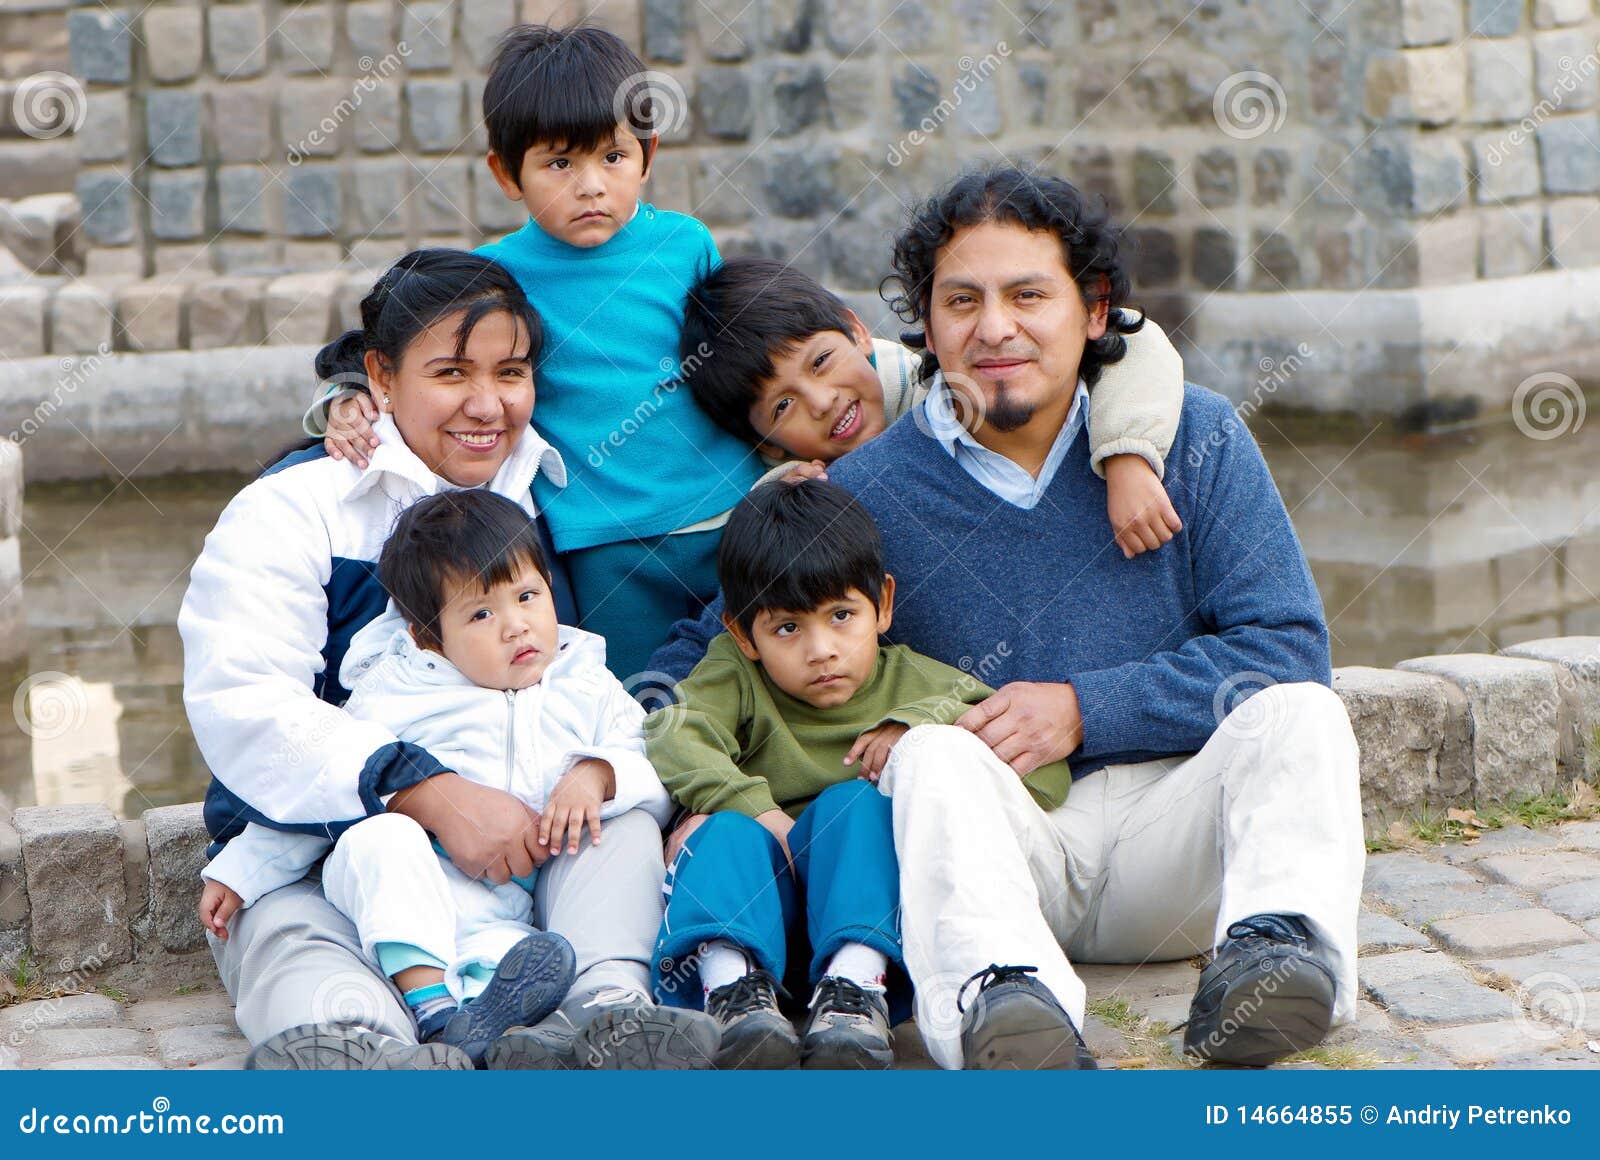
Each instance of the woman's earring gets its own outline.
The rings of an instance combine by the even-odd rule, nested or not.
[[[390,396],[387,394],[383,394],[383,405],[387,408],[390,404]]]

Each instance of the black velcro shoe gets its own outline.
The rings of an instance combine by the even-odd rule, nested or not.
[[[1017,1069],[1096,1070],[1097,1065],[1074,1024],[1050,990],[1033,976],[1038,972],[1035,966],[1003,966],[994,964],[967,979],[958,995],[957,1009],[962,1012],[961,1043],[966,1070]],[[967,990],[976,982],[979,990],[970,1009],[965,1004]]]
[[[1227,930],[1227,938],[1201,976],[1184,1031],[1184,1052],[1204,1061],[1245,1066],[1265,1066],[1319,1044],[1330,1029],[1335,991],[1334,972],[1327,952],[1313,939],[1303,921],[1295,916],[1257,914],[1232,923]]]
[[[797,1066],[800,1059],[800,1041],[791,1022],[779,1008],[777,995],[786,993],[773,975],[765,969],[755,969],[728,984],[711,991],[706,1000],[706,1011],[719,1025],[721,1036],[716,1062],[718,1069],[785,1069]]]
[[[472,1070],[474,1065],[470,1057],[457,1047],[443,1043],[406,1043],[387,1035],[352,1025],[330,1024],[305,1024],[283,1031],[262,1042],[251,1051],[245,1064],[246,1070]]]

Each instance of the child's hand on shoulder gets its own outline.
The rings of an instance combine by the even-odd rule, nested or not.
[[[225,942],[229,936],[227,924],[244,903],[239,894],[220,882],[206,879],[199,905],[199,915],[203,928]]]
[[[335,459],[349,459],[357,466],[365,470],[368,464],[366,453],[377,448],[380,442],[373,427],[380,413],[371,396],[366,391],[359,391],[334,401],[328,408],[327,430],[324,442],[328,454]]]
[[[843,763],[848,766],[860,761],[860,776],[874,783],[878,782],[879,778],[893,748],[909,730],[908,726],[899,722],[887,722],[861,734],[845,757]]]
[[[1183,526],[1160,479],[1143,457],[1134,454],[1108,456],[1103,463],[1108,492],[1108,512],[1117,543],[1128,560],[1147,550],[1155,550],[1170,541]]]
[[[792,485],[811,480],[828,480],[827,464],[820,460],[813,460],[806,462],[800,462],[791,467],[782,477],[783,481]]]
[[[554,843],[552,854],[559,853],[564,839],[567,854],[576,854],[585,825],[590,829],[592,842],[597,845],[601,842],[601,809],[603,802],[615,794],[615,774],[610,762],[594,758],[585,758],[575,763],[557,783],[545,805],[539,824],[538,844],[547,847]]]

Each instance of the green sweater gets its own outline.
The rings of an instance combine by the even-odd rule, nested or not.
[[[703,660],[678,687],[679,704],[655,712],[646,723],[647,753],[662,781],[677,802],[698,814],[730,809],[752,817],[780,807],[796,818],[824,788],[858,777],[859,766],[845,766],[842,760],[861,733],[891,720],[913,727],[924,723],[951,724],[970,707],[994,691],[971,676],[900,645],[881,647],[871,676],[848,703],[831,709],[819,709],[788,695],[773,684],[758,663],[746,659],[726,631],[713,639]],[[1072,780],[1065,760],[1036,769],[1024,783],[1042,809],[1052,809],[1064,802]]]

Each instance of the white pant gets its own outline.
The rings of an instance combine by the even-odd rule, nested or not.
[[[255,905],[236,914],[228,940],[207,936],[219,973],[234,1003],[237,1024],[253,1045],[296,1025],[327,1022],[355,1024],[413,1043],[416,1028],[396,988],[360,953],[361,942],[351,922],[328,902],[315,869],[306,879],[263,896]],[[601,990],[618,987],[648,991],[650,959],[663,914],[661,834],[657,821],[640,808],[606,821],[602,845],[592,845],[587,829],[580,838],[579,854],[553,857],[539,872],[533,897],[533,924],[564,936],[575,950],[578,975],[562,1007],[576,1010]]]
[[[487,983],[487,978],[465,972],[474,966],[492,971],[511,948],[536,930],[531,924],[533,905],[531,892],[513,883],[500,885],[470,877],[435,852],[424,828],[407,816],[391,813],[371,816],[347,830],[338,840],[323,867],[323,887],[326,897],[356,928],[363,954],[376,965],[378,945],[385,943],[410,944],[445,963],[445,983],[458,1002],[476,996]]]
[[[1069,962],[1158,962],[1186,958],[1220,944],[1230,923],[1256,913],[1300,914],[1331,953],[1336,967],[1335,1022],[1352,1017],[1356,1000],[1357,919],[1364,860],[1357,745],[1341,700],[1323,685],[1271,685],[1235,708],[1195,756],[1104,768],[1075,782],[1064,806],[1046,814],[1025,791],[1021,779],[975,735],[949,725],[915,727],[894,747],[881,786],[893,798],[896,847],[901,870],[905,962],[916,989],[916,1019],[932,1058],[946,1068],[962,1067],[956,997],[964,981],[990,964],[1031,965],[1081,1029],[1086,991]]]

